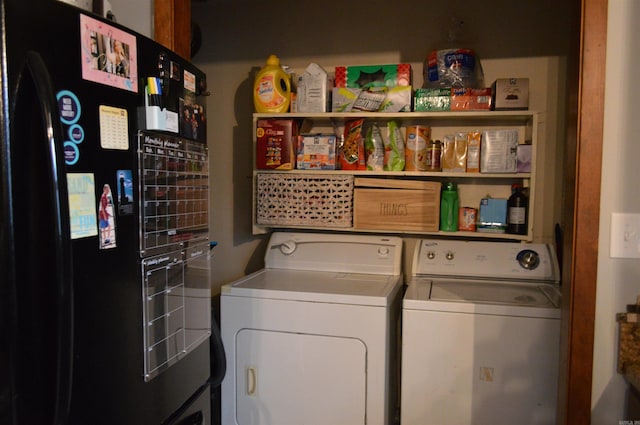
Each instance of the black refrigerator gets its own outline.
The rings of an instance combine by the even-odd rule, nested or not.
[[[2,93],[0,114],[2,137],[0,243],[0,423],[4,425],[47,424],[109,425],[142,424],[207,424],[211,422],[210,358],[221,353],[211,352],[210,244],[208,224],[209,183],[205,101],[206,77],[199,69],[154,41],[99,16],[53,0],[2,0]]]

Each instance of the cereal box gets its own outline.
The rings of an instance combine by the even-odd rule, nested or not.
[[[256,169],[268,169],[291,170],[295,168],[295,142],[297,135],[298,129],[296,121],[289,119],[261,119],[257,121],[256,136]]]

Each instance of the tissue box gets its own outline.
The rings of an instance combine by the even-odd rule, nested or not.
[[[377,88],[370,91],[358,88],[334,87],[332,90],[332,112],[338,112],[365,111],[368,112],[410,112],[411,108],[412,86],[397,86],[388,88]]]
[[[332,112],[347,112],[351,111],[354,103],[360,93],[362,89],[355,88],[337,87],[332,88]]]
[[[501,233],[505,233],[507,222],[507,199],[482,198],[481,201],[479,211],[479,218],[477,226],[477,232]]]
[[[388,88],[383,102],[378,111],[381,112],[411,112],[412,90],[412,86],[396,86]]]
[[[384,86],[388,87],[401,86],[410,86],[412,81],[411,68],[411,64],[386,64],[382,65],[352,66],[340,66],[335,68],[335,72],[334,87],[360,88],[379,87]]]
[[[524,110],[528,109],[529,103],[529,78],[505,78],[503,79],[497,79],[492,85],[493,106],[495,110]]]

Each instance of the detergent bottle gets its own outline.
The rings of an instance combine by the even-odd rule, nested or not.
[[[280,59],[275,55],[270,55],[267,59],[265,66],[256,74],[254,85],[254,103],[255,111],[261,113],[281,113],[288,112],[291,98],[291,83],[289,74],[286,73],[280,65]]]

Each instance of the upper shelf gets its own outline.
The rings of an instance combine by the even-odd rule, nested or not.
[[[254,170],[254,173],[274,173],[307,174],[314,175],[329,174],[334,175],[341,174],[370,177],[389,176],[419,178],[429,178],[427,177],[454,179],[515,179],[526,179],[531,178],[531,173],[481,173],[459,172],[425,171],[383,171],[361,170],[303,170],[297,169],[293,170],[263,169],[258,170]]]
[[[336,112],[314,113],[254,113],[254,118],[272,118],[276,117],[289,118],[333,118],[348,119],[357,118],[380,119],[426,119],[447,120],[474,119],[492,121],[497,120],[503,120],[524,121],[530,119],[538,113],[530,110],[523,110],[521,111],[464,111],[442,112],[396,112],[392,113],[378,112]]]

